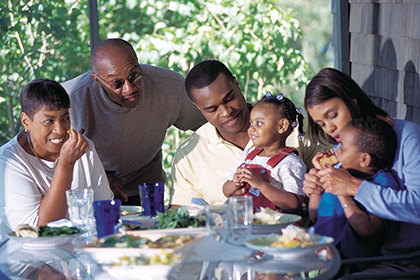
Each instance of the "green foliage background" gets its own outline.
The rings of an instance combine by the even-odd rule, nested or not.
[[[312,12],[316,6],[325,12],[330,0],[300,1],[239,0],[98,0],[99,14],[100,40],[119,37],[132,43],[138,54],[139,62],[169,68],[185,76],[196,63],[206,59],[217,59],[227,64],[237,79],[248,101],[255,102],[267,91],[282,92],[290,97],[297,105],[301,105],[303,88],[311,75],[311,69],[317,71],[330,59],[324,50],[330,40],[329,24],[321,23],[327,16]],[[21,129],[19,118],[20,113],[19,94],[26,84],[36,78],[47,78],[59,81],[64,81],[90,70],[89,26],[87,0],[53,0],[27,1],[7,0],[0,9],[0,29],[1,33],[0,50],[0,145],[9,140]],[[164,167],[168,174],[175,148],[191,133],[176,130],[173,126],[168,132],[164,145]],[[321,47],[317,46],[309,48],[302,34],[302,30],[298,18],[306,22],[304,29],[314,25],[320,30],[311,29],[309,33],[318,38]],[[303,57],[302,50],[305,44],[310,51],[309,66]],[[316,40],[309,41],[316,45]]]

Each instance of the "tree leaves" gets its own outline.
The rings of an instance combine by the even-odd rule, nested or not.
[[[248,101],[255,102],[267,91],[278,92],[293,96],[293,92],[286,89],[297,89],[305,85],[310,75],[305,61],[300,51],[294,47],[302,34],[299,25],[292,10],[282,10],[276,6],[276,1],[265,0],[98,0],[100,39],[120,37],[129,41],[135,48],[140,62],[172,69],[184,76],[197,63],[207,59],[216,59],[225,63],[236,77]],[[27,83],[36,78],[48,78],[62,82],[90,70],[89,24],[87,13],[87,0],[66,1],[62,0],[46,0],[24,4],[17,0],[8,0],[8,5],[0,8],[0,27],[2,40],[0,42],[0,66],[2,70],[0,78],[0,132],[0,145],[15,135],[20,127],[18,98],[22,89]],[[164,145],[164,161],[165,171],[169,173],[171,159],[176,147],[191,133],[169,128]]]

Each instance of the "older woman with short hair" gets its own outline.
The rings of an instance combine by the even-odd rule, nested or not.
[[[97,154],[92,141],[84,137],[80,132],[70,129],[70,99],[63,87],[57,82],[45,79],[37,79],[28,84],[22,92],[20,101],[22,109],[21,119],[24,129],[0,148],[0,237],[4,239],[7,232],[15,229],[18,224],[28,224],[35,227],[67,217],[67,207],[65,191],[71,189],[77,189],[90,188],[94,189],[94,200],[113,199],[113,194],[110,188],[101,162]]]

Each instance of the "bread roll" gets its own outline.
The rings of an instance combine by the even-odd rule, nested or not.
[[[322,157],[319,161],[320,164],[322,165],[326,164],[330,165],[334,165],[338,163],[339,162],[336,156],[334,155],[333,155],[329,157]]]

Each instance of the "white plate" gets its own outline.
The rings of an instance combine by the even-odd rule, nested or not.
[[[144,209],[140,206],[135,206],[123,205],[121,206],[120,207],[120,214],[123,218],[127,216],[133,215],[137,215],[137,216],[142,214],[143,210]],[[128,211],[131,213],[125,215],[121,214],[122,211]]]
[[[284,255],[288,256],[293,255],[298,255],[309,254],[313,253],[318,249],[333,242],[333,238],[319,235],[315,234],[312,240],[315,242],[314,245],[303,247],[273,247],[269,245],[271,244],[279,239],[280,235],[276,234],[260,237],[246,241],[245,244],[246,247],[266,253],[278,256]]]
[[[287,225],[292,224],[298,222],[302,219],[301,216],[294,214],[290,214],[282,213],[281,216],[280,220],[274,224],[269,224],[253,225],[252,232],[252,234],[263,234],[280,233],[281,229],[286,227]]]
[[[175,248],[167,248],[163,249],[159,248],[126,248],[104,247],[95,247],[91,246],[78,248],[77,250],[81,251],[90,256],[90,258],[96,262],[108,273],[118,279],[166,279],[166,276],[172,267],[171,265],[155,264],[157,265],[141,265],[119,266],[110,265],[113,263],[117,263],[121,257],[125,256],[128,257],[133,256],[138,257],[143,256],[150,257],[162,254],[163,251],[167,253],[180,253],[182,256],[182,250],[189,246],[195,245],[195,242],[205,235],[200,233],[196,238]],[[163,230],[145,230],[143,231],[133,231],[127,234],[131,235],[144,237],[154,241],[166,235],[171,231]],[[121,236],[121,233],[114,236]],[[179,233],[179,230],[174,232]]]
[[[206,233],[207,231],[205,227],[200,227],[196,228],[184,228],[164,229],[156,229],[144,230],[126,231],[126,235],[127,234],[133,235],[131,234],[143,235],[142,232],[146,233],[150,236],[159,236],[158,238],[165,235],[172,234],[183,234],[200,235],[200,236]]]
[[[130,223],[134,225],[139,225],[147,228],[150,227],[154,227],[155,223],[159,220],[155,217],[148,216],[130,215],[125,215],[127,216],[122,216],[121,219],[123,223]]]
[[[153,280],[161,280],[166,279],[169,272],[173,267],[169,265],[143,265],[121,266],[115,266],[103,265],[102,267],[104,271],[105,271],[116,279],[130,279]]]
[[[136,256],[138,257],[142,255],[143,256],[151,257],[155,255],[161,254],[163,249],[157,248],[146,248],[148,249],[140,248],[127,248],[105,247],[82,247],[77,249],[89,255],[93,260],[99,264],[103,265],[107,265],[118,262],[119,259],[124,256],[129,257]],[[175,250],[171,248],[166,248],[164,252],[171,253],[175,251]]]
[[[155,241],[165,236],[172,235],[184,235],[188,234],[193,236],[192,242],[205,236],[206,230],[205,228],[199,228],[195,229],[175,229],[171,230],[167,229],[157,230],[142,230],[128,231],[124,233],[127,235],[137,237],[146,238],[152,241]],[[80,248],[82,250],[91,253],[98,253],[103,252],[112,254],[116,255],[120,257],[126,254],[130,253],[129,257],[139,252],[148,253],[153,253],[160,252],[161,248],[149,248],[145,249],[139,248],[125,248],[105,247],[101,247],[101,244],[107,239],[111,237],[115,237],[120,238],[123,234],[115,234],[99,239],[98,242],[94,242],[84,247]],[[186,242],[188,243],[182,244],[174,249],[180,249],[191,242]],[[165,248],[165,250],[174,250],[169,248]]]
[[[81,233],[77,233],[63,236],[49,237],[39,237],[35,238],[23,237],[17,237],[14,232],[12,232],[7,234],[9,238],[16,241],[20,243],[25,247],[32,248],[40,248],[51,247],[60,246],[64,244],[70,243],[70,242],[83,234],[83,232]]]
[[[158,264],[154,265],[126,265],[116,266],[110,264],[119,262],[120,258],[124,256],[128,257],[133,256],[138,257],[143,256],[150,257],[161,254],[163,249],[155,248],[148,249],[136,248],[117,248],[87,247],[77,249],[89,255],[91,259],[99,264],[101,268],[116,279],[166,279],[166,276],[172,267],[171,265]],[[174,249],[164,249],[166,253],[171,253],[175,251]]]

